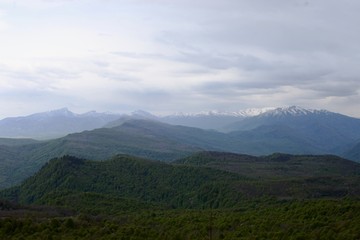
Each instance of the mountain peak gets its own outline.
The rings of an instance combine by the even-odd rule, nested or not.
[[[215,110],[205,111],[194,113],[183,113],[181,112],[170,115],[167,117],[194,117],[215,116],[236,117],[245,117],[256,116],[261,114],[276,109],[272,107],[268,107],[266,108],[252,108],[243,110],[235,111],[223,111]]]
[[[59,109],[47,111],[48,112],[36,113],[29,116],[32,117],[36,117],[34,118],[43,117],[57,117],[61,116],[66,117],[72,117],[76,116],[76,114],[70,111],[68,108],[64,107]]]
[[[273,110],[268,111],[260,115],[263,116],[279,116],[277,117],[284,116],[303,116],[311,114],[327,114],[331,113],[325,110],[321,110],[307,109],[297,106],[291,106],[287,107],[283,107],[277,108]]]
[[[108,114],[106,113],[100,113],[94,110],[93,111],[85,112],[87,113],[80,114],[80,116],[85,117],[96,117],[104,114]]]
[[[137,110],[133,112],[132,111],[131,116],[141,117],[144,118],[148,118],[152,119],[157,118],[156,116],[148,112],[141,110]]]
[[[57,109],[46,112],[45,114],[51,116],[67,116],[65,117],[75,116],[76,114],[70,111],[68,108],[64,107],[64,108]]]

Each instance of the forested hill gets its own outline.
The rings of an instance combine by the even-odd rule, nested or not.
[[[210,201],[218,201],[217,205],[224,205],[228,202],[234,205],[238,196],[233,192],[234,183],[241,178],[237,175],[217,170],[187,166],[176,166],[156,161],[142,159],[125,155],[120,155],[106,161],[90,161],[68,156],[52,160],[48,163],[35,175],[26,180],[19,186],[2,192],[2,196],[14,201],[25,204],[45,204],[49,203],[71,207],[84,204],[77,202],[87,197],[101,199],[109,204],[115,204],[114,199],[127,202],[131,200],[136,203],[144,202],[168,207],[197,207],[213,203]],[[207,194],[216,194],[215,198],[211,200]],[[95,200],[94,205],[98,204]]]
[[[50,159],[66,155],[95,160],[105,160],[117,154],[127,154],[145,158],[166,161],[170,161],[188,156],[199,151],[219,151],[243,153],[254,155],[264,155],[276,152],[282,152],[296,154],[322,154],[327,153],[313,145],[293,132],[283,128],[276,129],[272,128],[264,128],[242,132],[225,133],[189,127],[171,125],[151,120],[136,119],[127,121],[119,126],[111,128],[103,128],[71,134],[65,137],[48,141],[37,141],[26,139],[17,141],[13,139],[0,139],[0,189],[18,184],[26,178],[34,174],[46,162]]]
[[[360,176],[360,164],[334,155],[296,155],[276,153],[266,156],[260,156],[260,157],[242,154],[231,153],[223,152],[206,151],[202,152],[196,153],[188,157],[174,161],[175,164],[182,164],[186,165],[208,167],[227,171],[254,178],[294,178],[299,177],[344,176]]]
[[[359,164],[331,156],[295,156],[279,154],[259,158],[243,155],[213,152],[204,152],[171,164],[123,155],[119,155],[107,161],[90,161],[68,156],[52,160],[43,167],[38,173],[24,181],[21,185],[1,192],[1,197],[24,204],[47,204],[90,211],[100,205],[111,211],[145,207],[150,205],[160,208],[173,208],[236,207],[240,200],[268,197],[298,199],[360,197],[360,189]]]
[[[32,142],[28,144],[13,143],[10,139],[1,141],[8,144],[0,145],[0,189],[18,184],[26,178],[34,174],[44,164],[50,159],[66,155],[95,160],[105,160],[117,154],[127,154],[159,160],[168,161],[189,155],[204,148],[199,147],[208,144],[205,140],[209,137],[216,138],[218,134],[208,133],[204,130],[190,128],[178,126],[173,126],[152,121],[139,121],[126,122],[122,126],[111,128],[103,128],[90,131],[85,131],[81,133],[70,134],[65,137],[53,140],[38,142]],[[194,144],[195,141],[200,144]]]

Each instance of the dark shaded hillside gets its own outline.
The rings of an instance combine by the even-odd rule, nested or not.
[[[356,144],[349,149],[350,150],[345,151],[345,153],[343,155],[349,159],[351,159],[355,161],[360,162],[360,142]]]
[[[118,129],[125,132],[134,133],[140,133],[146,136],[149,135],[158,138],[166,139],[171,140],[176,142],[198,147],[199,148],[213,150],[218,150],[226,148],[231,148],[235,149],[237,146],[231,143],[232,139],[225,134],[219,132],[190,127],[180,126],[176,126],[159,122],[154,121],[142,120],[134,120],[126,122],[122,125],[113,129]]]
[[[30,144],[38,143],[39,141],[33,139],[27,138],[23,139],[15,138],[0,138],[0,145],[11,146],[18,146]]]
[[[275,179],[288,178],[330,177],[328,176],[337,177],[345,176],[348,177],[360,176],[360,164],[355,162],[331,155],[298,155],[282,154],[278,153],[267,156],[258,157],[247,155],[222,152],[200,152],[188,157],[175,161],[174,164],[182,164],[195,166],[208,167],[223,170],[252,178],[271,178]]]
[[[0,197],[19,202],[0,201],[0,238],[5,239],[172,239],[332,239],[358,239],[359,235],[360,211],[359,199],[360,193],[359,164],[333,156],[322,156],[277,154],[261,157],[220,152],[200,152],[171,164],[124,155],[120,155],[105,161],[91,161],[68,156],[52,160],[43,166],[39,172],[18,186],[0,192]],[[47,206],[33,206],[40,203]],[[32,204],[23,206],[17,203]]]
[[[308,110],[293,106],[291,107],[282,109],[280,108],[253,117],[249,117],[228,126],[228,131],[248,131],[260,135],[263,129],[273,130],[274,138],[277,139],[276,134],[285,134],[287,139],[291,142],[299,140],[306,144],[297,144],[298,149],[307,149],[311,147],[318,153],[323,153],[340,154],[358,139],[360,138],[360,119],[350,117],[343,115],[322,110]]]
[[[134,126],[127,122],[122,125],[123,126],[112,128],[103,128],[76,134],[71,134],[54,142],[62,149],[66,150],[65,154],[73,155],[90,159],[105,159],[117,154],[129,154],[137,156],[166,161],[172,160],[189,154],[200,149],[199,147],[191,145],[185,142],[181,142],[176,139],[158,134],[158,131],[162,131],[162,129],[156,129],[151,132],[144,128],[142,124],[138,124]]]
[[[263,155],[270,154],[276,152],[280,152],[296,154],[323,154],[327,152],[319,146],[311,142],[311,140],[301,135],[303,134],[298,134],[298,131],[293,129],[286,126],[276,125],[272,126],[261,126],[255,129],[246,131],[239,131],[228,133],[228,134],[238,146],[238,151],[232,151],[239,153],[245,153],[253,155]]]
[[[62,138],[31,144],[24,145],[18,144],[12,144],[12,146],[0,146],[0,188],[8,187],[19,183],[36,172],[41,166],[51,158],[60,157],[64,155],[71,155],[83,158],[98,160],[103,160],[117,154],[127,154],[159,160],[168,161],[183,157],[203,149],[174,137],[179,132],[185,129],[185,127],[177,131],[172,131],[172,135],[168,136],[166,134],[160,133],[169,125],[165,124],[159,126],[156,122],[147,123],[146,121],[137,123],[127,123],[122,126],[114,128],[105,128],[73,134],[67,136]],[[192,137],[188,136],[189,140]]]
[[[161,121],[170,124],[175,125],[179,125],[192,127],[204,129],[212,129],[220,131],[225,127],[233,123],[238,121],[244,117],[239,116],[221,115],[214,115],[210,114],[208,115],[186,116],[169,116],[163,117],[159,120]]]
[[[360,164],[334,156],[328,155],[322,155],[318,156],[310,155],[299,155],[277,154],[261,157],[257,157],[230,153],[212,152],[202,152],[180,160],[175,161],[174,164],[183,164],[189,166],[194,166],[212,168],[238,174],[243,177],[255,180],[252,182],[237,182],[237,190],[244,195],[251,197],[256,197],[271,196],[279,198],[306,198],[360,196]]]
[[[158,208],[212,208],[236,207],[242,201],[261,198],[290,199],[306,199],[356,197],[360,197],[360,189],[359,164],[332,156],[295,156],[279,154],[259,158],[245,155],[238,155],[229,153],[203,152],[178,161],[174,164],[170,164],[123,155],[118,156],[106,161],[90,161],[68,156],[52,160],[43,167],[38,173],[24,181],[21,185],[1,192],[0,197],[23,204],[44,204],[56,206],[62,206],[78,211],[93,212],[92,209],[100,208],[109,214],[113,211],[120,212],[129,209],[143,209],[147,207]]]
[[[354,118],[340,114],[331,112],[324,110],[309,110],[300,108],[295,106],[293,106],[283,109],[279,108],[253,117],[245,118],[229,127],[232,130],[249,130],[254,129],[260,126],[273,125],[282,125],[310,131],[314,129],[316,134],[318,128],[331,130],[331,134],[346,136],[352,139],[357,139],[360,135],[360,119]]]
[[[308,200],[306,201],[283,201],[279,202],[269,201],[244,202],[240,208],[226,209],[217,209],[193,210],[185,209],[167,210],[143,209],[130,213],[122,213],[116,216],[91,216],[82,214],[64,217],[52,214],[53,217],[43,218],[48,208],[44,208],[37,211],[27,211],[27,217],[16,216],[16,211],[1,211],[13,217],[0,218],[0,238],[9,240],[28,239],[67,239],[90,240],[128,239],[141,240],[145,239],[158,240],[172,240],[187,239],[206,240],[211,239],[215,240],[254,239],[318,239],[323,240],[336,239],[356,240],[360,238],[358,227],[360,223],[360,202],[355,200]]]
[[[268,154],[275,152],[283,152],[295,154],[341,154],[349,145],[353,143],[354,139],[350,138],[346,135],[339,133],[333,129],[319,125],[320,126],[304,126],[298,123],[288,124],[279,124],[281,123],[272,124],[269,122],[265,125],[259,126],[254,129],[243,131],[237,131],[229,133],[235,139],[245,140],[248,139],[248,149],[259,152],[255,155]],[[257,141],[262,148],[256,150],[255,145]]]
[[[110,160],[101,162],[83,160],[67,156],[62,158],[53,160],[48,163],[34,176],[28,179],[21,186],[3,191],[2,196],[14,201],[24,204],[45,204],[64,205],[71,208],[77,205],[82,205],[78,201],[84,197],[96,197],[100,199],[116,199],[126,201],[134,199],[134,203],[140,201],[161,206],[172,207],[196,207],[214,204],[225,206],[229,204],[234,205],[239,197],[233,190],[235,181],[240,178],[236,175],[221,171],[209,169],[203,169],[185,166],[175,166],[155,161],[150,161],[128,156],[117,156]],[[94,203],[89,202],[86,204],[99,204],[95,201]],[[213,198],[209,198],[210,194]]]
[[[264,155],[276,152],[282,152],[298,154],[315,153],[320,154],[327,153],[320,147],[319,147],[308,140],[287,128],[281,126],[263,127],[249,131],[232,132],[227,134],[209,130],[204,130],[197,128],[179,126],[175,126],[154,121],[142,120],[133,120],[124,123],[124,124],[114,129],[131,134],[137,134],[141,133],[140,137],[149,135],[162,139],[166,139],[196,147],[204,150],[221,151],[240,153],[244,153],[254,155]]]

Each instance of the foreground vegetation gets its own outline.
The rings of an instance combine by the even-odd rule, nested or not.
[[[339,200],[325,200],[279,201],[269,200],[244,202],[243,207],[231,209],[215,209],[191,210],[187,209],[167,210],[147,210],[138,212],[118,214],[114,216],[97,216],[82,214],[64,217],[63,216],[47,218],[36,217],[36,215],[13,218],[0,218],[0,239],[7,239],[327,239],[360,239],[358,228],[360,224],[360,201],[345,199]]]
[[[25,181],[20,185],[0,192],[0,198],[8,200],[0,202],[0,239],[359,239],[360,213],[360,164],[349,161],[333,156],[298,156],[279,154],[263,157],[214,152],[202,152],[169,164],[123,155],[118,155],[107,161],[91,161],[68,156],[51,160],[36,174]]]

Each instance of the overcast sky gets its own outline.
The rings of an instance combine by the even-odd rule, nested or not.
[[[79,113],[93,110],[123,113],[141,109],[155,113],[192,112],[211,110],[233,111],[249,108],[297,105],[307,108],[326,109],[360,118],[360,0],[354,0],[49,0],[0,0],[0,118],[22,115],[65,107]]]

